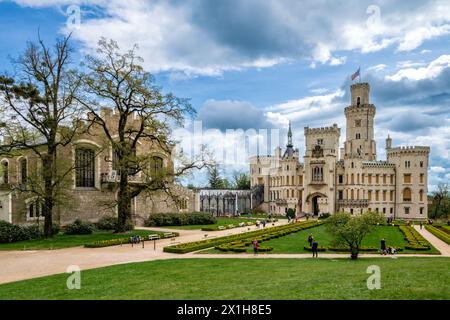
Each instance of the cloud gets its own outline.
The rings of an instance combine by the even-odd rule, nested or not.
[[[395,74],[391,76],[386,76],[387,80],[395,81],[399,81],[403,79],[416,81],[420,80],[429,79],[427,80],[433,79],[437,77],[441,74],[443,70],[450,67],[450,55],[442,55],[430,63],[426,67],[401,69]],[[408,62],[408,67],[412,64]]]
[[[266,120],[265,113],[248,102],[243,101],[225,100],[207,100],[200,110],[198,118],[203,122],[203,126],[207,128],[216,128],[223,131],[230,129],[245,129],[243,130],[251,129],[270,128],[274,126]]]
[[[386,69],[387,67],[387,65],[385,64],[378,64],[373,66],[372,66],[366,69],[368,70],[365,71],[372,71],[379,72]]]
[[[100,36],[116,39],[123,48],[129,48],[135,43],[140,44],[140,53],[146,61],[145,66],[151,71],[183,72],[188,75],[221,75],[224,71],[271,67],[277,64],[304,59],[311,62],[312,68],[318,64],[339,65],[346,63],[346,52],[357,51],[363,53],[376,52],[395,45],[398,51],[410,51],[420,47],[424,41],[440,38],[450,33],[450,3],[446,1],[433,1],[383,2],[376,7],[371,0],[352,2],[339,2],[328,0],[317,1],[275,0],[235,0],[221,1],[195,0],[113,1],[59,0],[16,0],[20,5],[36,7],[80,4],[85,10],[92,4],[102,9],[100,15],[82,15],[80,27],[74,30],[73,37],[81,42],[85,50],[93,51]]]

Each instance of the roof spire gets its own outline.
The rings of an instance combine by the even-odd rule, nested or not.
[[[291,121],[289,121],[288,137],[288,140],[287,147],[291,147],[292,149],[293,145],[292,140],[292,136]]]

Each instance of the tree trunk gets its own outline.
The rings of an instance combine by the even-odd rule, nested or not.
[[[53,158],[53,154],[54,150],[49,149],[47,155],[43,157],[43,164],[42,162],[43,170],[44,189],[43,204],[44,228],[44,237],[48,238],[53,236],[52,228],[53,220],[53,208],[54,204],[53,193],[53,167],[54,163]]]
[[[359,251],[358,247],[352,247],[351,250],[351,258],[352,260],[356,260],[358,257]]]
[[[119,185],[118,196],[118,219],[117,232],[125,232],[127,228],[127,223],[131,221],[131,202],[129,190],[128,185],[128,177],[127,173],[121,172]]]

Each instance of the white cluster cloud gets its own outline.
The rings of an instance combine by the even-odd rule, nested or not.
[[[386,76],[386,80],[396,81],[400,81],[404,79],[409,80],[417,81],[427,79],[433,79],[439,76],[442,72],[444,70],[450,67],[450,55],[442,55],[431,62],[425,67],[413,68],[409,68],[401,69],[396,73],[394,75]],[[410,62],[405,65],[411,66]]]
[[[32,7],[78,5],[82,8],[81,25],[74,30],[74,37],[79,40],[87,51],[93,50],[100,36],[116,39],[122,47],[129,48],[135,43],[140,44],[140,53],[145,59],[147,68],[154,72],[163,71],[182,72],[189,76],[200,75],[216,76],[227,70],[238,70],[251,67],[262,68],[302,58],[310,60],[312,68],[318,64],[339,65],[346,63],[345,52],[355,50],[365,53],[378,51],[394,45],[398,51],[410,51],[420,47],[423,42],[450,34],[450,2],[445,0],[429,1],[385,2],[375,5],[370,0],[354,2],[277,0],[232,0],[219,2],[203,0],[178,1],[174,0],[135,1],[107,0],[15,0],[19,5]],[[96,15],[82,15],[89,6],[96,6],[102,14]]]

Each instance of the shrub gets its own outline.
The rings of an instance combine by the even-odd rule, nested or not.
[[[59,225],[57,224],[53,224],[52,227],[52,233],[53,235],[57,235],[60,231],[61,229]]]
[[[65,229],[65,234],[70,235],[74,235],[91,234],[94,230],[94,225],[91,223],[83,221],[80,219],[76,219],[73,223],[66,226]]]
[[[5,221],[0,221],[0,243],[7,243],[20,241],[34,239],[39,238],[41,235],[37,226],[33,226],[23,227],[16,225],[10,223]]]
[[[416,231],[413,227],[409,226],[404,226],[400,225],[399,228],[405,236],[405,240],[409,243],[408,244],[405,248],[405,249],[416,250],[430,250],[431,248],[431,244]]]
[[[95,223],[96,228],[100,230],[115,230],[117,226],[117,218],[110,216],[103,216],[99,221]]]
[[[319,217],[319,219],[325,220],[326,219],[330,217],[332,215],[329,213],[322,213]]]
[[[150,215],[144,222],[145,226],[171,226],[194,225],[200,225],[215,224],[217,221],[215,217],[210,213],[205,213],[199,212],[197,213],[159,213]]]

